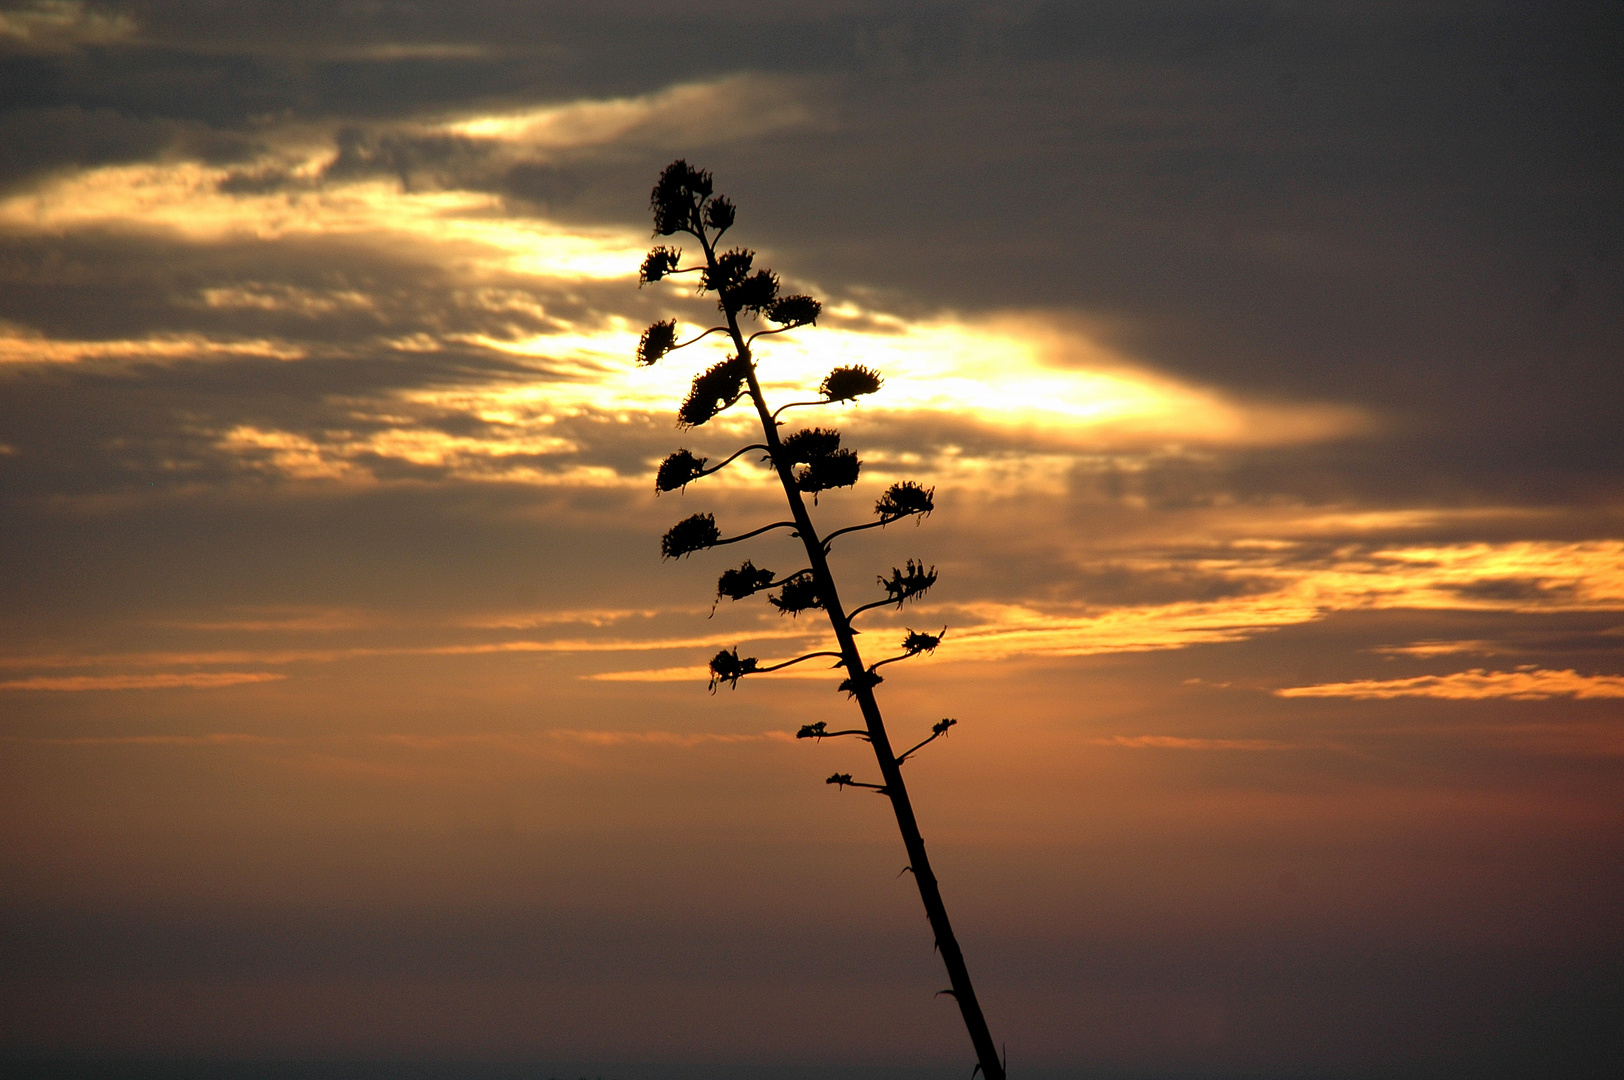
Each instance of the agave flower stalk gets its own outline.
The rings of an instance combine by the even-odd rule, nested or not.
[[[924,845],[902,773],[902,763],[958,723],[948,718],[934,725],[928,737],[900,755],[894,752],[875,694],[881,666],[935,650],[943,635],[908,632],[899,655],[868,665],[859,648],[851,622],[864,611],[915,599],[936,582],[936,571],[912,560],[879,581],[887,596],[847,613],[827,561],[835,537],[931,513],[934,492],[911,481],[891,485],[875,506],[876,520],[820,535],[806,507],[805,495],[857,483],[861,463],[851,451],[840,448],[838,432],[818,427],[781,437],[778,417],[787,410],[852,400],[881,389],[880,374],[862,366],[836,368],[820,385],[817,398],[770,408],[759,382],[752,346],[756,339],[815,323],[822,306],[810,296],[780,296],[777,275],[754,266],[754,253],[742,248],[719,250],[721,237],[735,221],[735,206],[714,192],[710,174],[678,160],[664,170],[651,195],[656,237],[688,236],[697,242],[704,260],[684,267],[680,247],[656,246],[641,266],[640,281],[655,282],[676,274],[698,273],[698,291],[714,293],[725,321],[679,342],[674,319],[654,323],[644,334],[637,349],[637,362],[646,365],[714,334],[726,335],[733,353],[695,378],[692,392],[679,411],[679,427],[697,427],[747,397],[761,424],[762,440],[745,449],[763,449],[780,482],[792,518],[724,540],[710,515],[695,515],[673,527],[661,543],[665,557],[680,557],[781,527],[791,527],[804,546],[808,567],[781,578],[749,562],[722,575],[717,596],[736,600],[767,589],[781,590],[771,601],[785,615],[822,609],[832,629],[837,647],[768,666],[735,650],[720,651],[711,663],[711,689],[817,657],[833,658],[846,675],[839,687],[855,701],[863,720],[863,728],[831,732],[824,721],[800,729],[802,739],[855,734],[872,745],[882,783],[865,783],[841,772],[828,778],[829,785],[875,790],[890,800],[920,895],[950,982],[947,993],[956,1000],[985,1080],[1004,1080],[1005,1072],[975,993]],[[721,468],[680,449],[660,467],[657,491],[674,490]],[[777,324],[746,335],[740,319],[764,320]]]

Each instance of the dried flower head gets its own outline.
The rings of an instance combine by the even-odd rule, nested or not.
[[[702,475],[704,465],[708,459],[697,457],[686,449],[680,449],[664,459],[657,470],[656,485],[657,494],[685,487],[686,484]]]
[[[718,254],[714,266],[707,266],[701,273],[700,291],[713,291],[722,294],[731,294],[750,274],[752,268],[754,253],[748,249],[737,248]]]
[[[837,367],[825,378],[820,386],[820,393],[826,401],[833,402],[851,400],[857,397],[877,392],[883,384],[883,379],[879,373],[863,365]]]
[[[720,539],[720,534],[712,514],[695,514],[673,526],[661,539],[662,558],[677,558],[714,546]]]
[[[891,486],[876,504],[875,512],[883,521],[888,522],[912,515],[928,516],[933,510],[934,488],[926,489],[913,481],[902,481]]]
[[[803,725],[796,734],[796,739],[804,739],[808,738],[821,739],[827,732],[827,722],[819,721],[813,724]]]
[[[706,205],[704,213],[704,223],[719,233],[727,230],[734,223],[736,210],[734,204],[724,196],[717,196]]]
[[[735,601],[743,599],[767,587],[772,583],[774,576],[772,570],[756,568],[751,560],[745,560],[739,568],[723,571],[718,580],[717,600],[725,596]]]
[[[735,309],[761,315],[775,301],[779,285],[776,274],[769,270],[762,269],[745,279],[733,290],[730,298]]]
[[[821,303],[810,296],[798,294],[778,298],[765,311],[766,317],[776,323],[791,327],[814,324],[822,309]]]
[[[743,392],[747,362],[731,356],[695,377],[689,394],[678,409],[678,426],[688,428],[701,425],[738,401]]]
[[[657,282],[676,269],[679,263],[681,253],[680,249],[663,246],[652,248],[642,264],[639,273],[639,284]]]
[[[888,592],[887,602],[895,602],[900,608],[905,601],[916,598],[921,595],[936,583],[938,577],[936,569],[933,565],[927,570],[922,563],[909,558],[905,569],[894,568],[889,579],[883,576],[878,577],[879,584]]]
[[[714,693],[721,683],[726,682],[735,690],[740,678],[757,671],[758,659],[751,657],[740,658],[736,649],[719,651],[710,662],[710,690]]]
[[[854,698],[859,688],[866,687],[870,688],[884,681],[883,677],[870,669],[853,678],[848,678],[842,681],[837,687],[837,692],[845,692]]]
[[[778,595],[769,598],[769,602],[783,614],[797,615],[803,611],[821,609],[823,605],[818,593],[813,575],[802,573],[785,581]]]
[[[783,438],[781,442],[782,453],[790,464],[804,464],[836,452],[840,445],[840,435],[837,430],[821,428],[801,429]]]
[[[836,785],[842,788],[853,783],[852,775],[848,773],[836,773],[826,779],[826,784]]]
[[[648,366],[653,364],[675,346],[675,319],[654,322],[642,334],[637,348],[636,361],[641,366]]]
[[[834,488],[853,486],[857,481],[861,466],[861,460],[850,450],[838,450],[814,459],[795,473],[795,482],[800,491],[813,494]]]
[[[909,629],[901,645],[904,652],[910,656],[933,652],[938,646],[946,631],[945,626],[942,632],[934,634],[913,631]]]
[[[694,231],[699,225],[696,215],[697,207],[712,194],[712,181],[710,172],[690,168],[685,160],[679,159],[668,166],[661,174],[651,193],[650,203],[654,219],[654,234],[659,235],[670,235],[678,231]]]

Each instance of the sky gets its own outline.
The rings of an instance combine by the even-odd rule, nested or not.
[[[1383,1077],[1603,1075],[1624,994],[1624,438],[1624,21],[1613,4],[1417,2],[939,3],[2,1],[0,38],[0,1053],[19,1055],[956,1067],[973,1064],[885,801],[822,779],[877,771],[858,740],[796,741],[799,725],[857,721],[834,672],[802,668],[707,692],[706,660],[722,647],[776,660],[828,645],[816,617],[715,599],[716,575],[740,559],[791,572],[797,542],[783,535],[662,562],[660,534],[694,512],[734,534],[783,517],[782,494],[752,455],[680,492],[655,495],[654,467],[679,446],[717,461],[758,438],[744,409],[684,432],[674,414],[693,374],[726,355],[713,338],[639,369],[638,334],[659,318],[696,333],[716,312],[681,279],[639,286],[652,182],[675,157],[710,170],[740,212],[730,240],[826,306],[816,326],[762,341],[755,355],[771,402],[804,401],[834,365],[871,365],[886,385],[861,403],[786,413],[793,424],[836,426],[865,462],[857,487],[819,496],[820,529],[866,520],[885,485],[909,478],[936,489],[932,516],[837,540],[832,562],[848,609],[910,557],[939,569],[939,584],[905,609],[862,616],[870,652],[911,630],[947,633],[936,653],[888,667],[879,700],[900,746],[950,715],[960,723],[906,764],[917,812],[994,1036],[1015,1070]]]

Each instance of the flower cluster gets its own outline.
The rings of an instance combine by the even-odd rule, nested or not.
[[[651,193],[650,204],[653,213],[655,234],[665,236],[681,231],[693,232],[702,225],[698,206],[711,196],[713,189],[711,173],[688,166],[685,160],[679,159],[664,169]]]
[[[928,516],[934,509],[934,488],[926,489],[913,481],[902,481],[891,486],[876,504],[875,511],[882,521],[887,523],[911,515]]]
[[[675,319],[654,322],[641,335],[636,354],[636,361],[641,366],[650,366],[675,347]]]
[[[809,573],[802,572],[785,581],[777,596],[769,597],[769,602],[783,614],[797,615],[804,611],[823,608],[813,576]]]
[[[639,278],[640,284],[657,282],[677,269],[682,251],[678,248],[672,248],[661,245],[652,249],[640,267]]]
[[[852,400],[857,397],[877,392],[884,383],[879,373],[863,365],[837,367],[825,378],[820,386],[820,394],[826,401],[833,402]]]
[[[714,693],[721,683],[725,682],[736,688],[739,680],[745,676],[756,672],[758,664],[757,658],[749,657],[740,658],[736,648],[732,650],[721,650],[710,660],[709,669],[711,674],[709,688]]]
[[[945,626],[943,632],[936,634],[932,634],[914,631],[910,628],[901,646],[906,655],[911,656],[933,652],[938,646],[946,631]]]
[[[678,426],[689,428],[704,424],[721,412],[737,402],[744,392],[748,361],[741,361],[738,357],[730,356],[694,378],[688,395],[678,409]]]
[[[676,558],[715,546],[721,537],[712,514],[695,514],[671,527],[661,539],[661,551],[664,558]]]
[[[707,458],[697,457],[686,449],[680,449],[665,458],[658,467],[656,478],[656,492],[662,493],[685,488],[686,484],[702,475]]]
[[[774,578],[773,571],[755,567],[752,561],[746,559],[740,567],[724,571],[718,579],[717,596],[718,601],[724,596],[736,601],[743,599],[770,586]]]
[[[899,609],[905,601],[919,597],[937,582],[938,575],[934,565],[927,570],[922,563],[909,558],[905,569],[893,568],[890,579],[880,575],[878,582],[888,593],[887,602],[895,602]],[[910,640],[915,636],[910,633]],[[904,648],[908,647],[905,640]]]

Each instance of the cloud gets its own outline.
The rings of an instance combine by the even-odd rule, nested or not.
[[[151,735],[62,737],[4,736],[4,741],[37,745],[85,747],[200,747],[285,745],[289,740],[244,733],[210,733],[199,735]]]
[[[1281,697],[1335,697],[1359,699],[1387,699],[1403,697],[1427,697],[1454,700],[1478,700],[1496,698],[1523,700],[1542,700],[1554,697],[1572,697],[1576,699],[1624,698],[1624,676],[1606,675],[1580,675],[1574,669],[1558,670],[1543,669],[1528,665],[1509,672],[1475,669],[1439,676],[1431,675],[1389,680],[1360,680],[1276,689],[1274,693]]]
[[[44,52],[68,51],[85,45],[105,46],[131,38],[139,30],[135,20],[124,12],[108,12],[79,0],[33,0],[18,7],[0,11],[0,49],[10,48]]]
[[[746,73],[709,81],[677,84],[650,94],[605,100],[587,100],[503,113],[473,115],[427,129],[468,138],[505,143],[543,154],[608,146],[647,146],[682,151],[758,137],[769,132],[803,127],[815,121],[816,115],[806,102],[807,85],[788,78]]]
[[[1147,735],[1133,736],[1117,736],[1093,740],[1099,745],[1116,746],[1138,749],[1208,750],[1273,751],[1300,749],[1305,744],[1265,739],[1221,739]]]
[[[288,677],[281,674],[258,672],[182,673],[60,676],[37,676],[0,682],[0,690],[68,692],[142,690],[183,688],[196,689],[209,689],[280,680]]]

